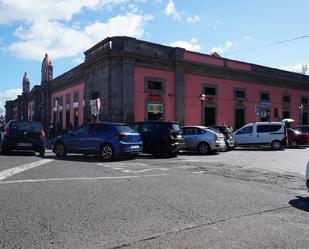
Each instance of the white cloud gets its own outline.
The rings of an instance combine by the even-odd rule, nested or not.
[[[188,22],[191,23],[196,23],[200,21],[201,19],[199,15],[195,15],[193,16],[189,16],[187,19]]]
[[[246,40],[252,40],[252,37],[245,35],[244,38]]]
[[[290,66],[286,66],[281,68],[280,69],[293,72],[299,73],[303,73],[304,70],[306,74],[306,71],[307,73],[309,63],[307,64],[298,64]]]
[[[33,22],[55,20],[71,20],[74,15],[81,12],[84,9],[91,9],[93,10],[103,8],[107,8],[114,5],[126,2],[126,0],[56,0],[58,1],[50,0],[29,0],[25,1],[17,0],[0,0],[0,24],[10,23],[16,21],[24,21]]]
[[[5,111],[4,107],[5,103],[5,101],[9,100],[13,100],[17,98],[17,95],[20,95],[22,93],[22,89],[9,89],[2,92],[0,92],[0,115],[3,115]]]
[[[181,13],[177,11],[174,3],[173,0],[169,0],[165,8],[164,12],[167,16],[171,16],[178,21],[180,21],[181,18],[180,17]]]
[[[192,38],[191,41],[177,41],[170,44],[170,46],[175,47],[179,47],[187,49],[185,50],[195,51],[199,51],[201,50],[201,46],[199,45],[197,40],[196,38]]]
[[[71,27],[68,27],[61,23],[56,21],[52,21],[36,22],[32,25],[25,26],[21,26],[16,30],[14,34],[19,40],[13,43],[9,47],[9,51],[13,52],[17,57],[27,59],[41,60],[42,54],[48,53],[54,59],[64,58],[77,56],[104,38],[110,36],[124,35],[137,37],[141,37],[144,33],[144,27],[148,21],[153,18],[150,16],[143,16],[129,13],[123,16],[118,16],[111,18],[105,23],[101,22],[97,22],[90,24],[82,29],[76,26],[76,24]]]
[[[222,47],[221,45],[216,47],[215,47],[211,49],[211,52],[216,52],[220,54],[222,54],[227,50],[232,47],[235,46],[235,43],[234,43],[230,41],[226,41]]]

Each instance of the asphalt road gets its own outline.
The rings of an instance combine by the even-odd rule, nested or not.
[[[111,248],[253,248],[309,248],[309,195],[305,189],[303,176],[309,156],[309,148],[274,152],[266,150],[239,150],[208,156],[202,156],[192,153],[182,153],[179,157],[158,159],[145,155],[135,160],[121,160],[113,162],[102,162],[99,157],[68,156],[64,159],[56,159],[51,152],[43,159],[28,153],[16,153],[6,156],[0,156],[0,248],[70,248],[74,249]]]

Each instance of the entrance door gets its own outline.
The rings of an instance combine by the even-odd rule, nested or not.
[[[205,107],[204,112],[205,112],[204,121],[204,125],[207,126],[215,125],[216,123],[216,108],[214,107]]]
[[[235,128],[236,130],[240,128],[245,125],[245,110],[243,109],[235,109]]]

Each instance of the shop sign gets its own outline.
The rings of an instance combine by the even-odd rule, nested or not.
[[[163,99],[162,95],[158,94],[148,94],[147,97],[147,99],[152,100],[163,100]]]
[[[73,104],[73,108],[78,108],[79,106],[79,102],[74,102]]]
[[[96,98],[98,99],[94,99],[90,100],[90,104],[91,108],[92,106],[96,106],[98,110],[99,108],[100,110],[101,105],[100,98]]]
[[[271,103],[267,101],[261,101],[260,103],[259,101],[259,106],[264,107],[270,107],[271,105]]]
[[[91,114],[96,115],[100,114],[99,113],[99,109],[95,106],[91,106]]]
[[[148,112],[153,113],[163,113],[163,104],[148,104]]]

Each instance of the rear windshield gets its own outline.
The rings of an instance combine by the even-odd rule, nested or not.
[[[115,127],[118,132],[121,133],[135,133],[137,132],[128,126],[124,125],[116,125]]]
[[[169,128],[176,131],[180,131],[180,128],[178,124],[173,123],[171,124],[170,124]]]
[[[42,128],[41,124],[40,123],[30,122],[12,122],[10,126],[11,131],[15,131],[30,132],[41,132]]]

